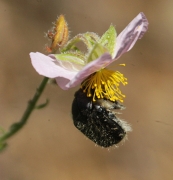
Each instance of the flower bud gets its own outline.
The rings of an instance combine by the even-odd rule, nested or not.
[[[50,53],[57,52],[55,51],[62,47],[67,43],[69,36],[68,26],[66,21],[63,15],[60,15],[56,21],[52,30],[48,31],[47,36],[48,38],[52,40],[52,42],[49,48],[47,45],[46,50]]]

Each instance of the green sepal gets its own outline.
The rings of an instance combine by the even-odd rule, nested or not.
[[[98,58],[106,52],[108,52],[108,50],[103,46],[97,43],[97,45],[96,43],[89,55],[87,59],[87,63],[88,63]]]
[[[56,59],[63,61],[67,61],[73,63],[83,65],[85,65],[85,56],[81,53],[77,51],[75,52],[68,52],[60,54],[56,54],[54,55]]]
[[[108,49],[109,53],[113,56],[114,51],[116,43],[116,39],[117,35],[116,31],[113,25],[110,25],[109,29],[103,34],[99,42],[99,44],[100,44]]]
[[[61,49],[60,50],[61,54],[62,53],[75,49],[73,48],[76,47],[76,44],[81,41],[82,42],[87,46],[85,47],[89,48],[91,45],[87,38],[82,34],[79,34],[77,35],[67,42],[67,44]]]
[[[97,43],[99,42],[100,38],[96,33],[90,32],[86,32],[88,33],[84,33],[83,35],[88,41],[88,47],[87,47],[89,51],[92,50],[93,46]]]
[[[66,51],[74,50],[74,46],[76,49],[76,44],[79,42],[83,42],[85,44],[88,51],[91,51],[95,43],[97,43],[100,39],[100,38],[96,33],[90,32],[85,32],[87,33],[79,34],[77,35],[67,42],[67,44],[61,49],[60,50],[61,53],[68,52]]]

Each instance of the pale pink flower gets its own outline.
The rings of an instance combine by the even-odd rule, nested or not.
[[[148,22],[144,14],[141,11],[127,26],[118,36],[116,40],[116,43],[113,54],[111,56],[109,53],[105,53],[99,57],[99,58],[92,61],[85,65],[82,65],[74,63],[67,61],[62,61],[57,59],[54,54],[49,55],[47,56],[38,52],[35,53],[31,52],[30,55],[32,64],[36,71],[41,75],[45,76],[49,78],[55,78],[57,83],[62,89],[66,90],[68,89],[76,86],[83,82],[88,76],[95,72],[100,70],[100,69],[104,68],[116,60],[123,54],[131,49],[139,38],[140,40],[146,31],[147,31],[148,27]]]

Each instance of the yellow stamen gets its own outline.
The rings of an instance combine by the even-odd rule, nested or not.
[[[118,64],[121,66],[126,66],[126,64]]]
[[[126,96],[122,94],[119,88],[119,84],[121,83],[124,85],[128,84],[127,83],[127,78],[124,77],[124,75],[117,71],[116,72],[109,70],[105,69],[101,69],[101,70],[89,76],[81,85],[81,87],[88,97],[93,97],[93,101],[96,101],[96,99],[103,98],[110,99],[108,100],[114,101],[118,101],[123,102],[123,98]]]

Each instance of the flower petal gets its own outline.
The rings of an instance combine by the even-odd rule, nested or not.
[[[95,72],[107,66],[111,63],[112,59],[111,55],[108,53],[106,53],[104,54],[97,59],[93,61],[92,61],[89,63],[78,73],[76,75],[72,80],[71,78],[71,81],[65,85],[63,89],[67,89],[77,86],[79,84],[90,75]]]
[[[73,55],[73,57],[71,54],[71,56],[67,54],[50,54],[49,57],[51,57],[57,65],[63,68],[64,69],[71,71],[77,71],[77,72],[81,70],[84,66],[84,61],[83,63],[82,59],[79,58]]]
[[[148,24],[149,24],[147,19],[144,14],[142,12],[138,14],[128,25],[118,36],[116,41],[116,45],[115,47],[113,59],[115,60],[119,58],[122,54],[130,50],[134,45],[138,39],[141,39],[144,34],[147,30],[148,28]]]
[[[78,72],[73,72],[65,69],[57,65],[55,60],[51,58],[50,57],[45,55],[38,52],[34,53],[32,53],[34,52],[30,53],[30,56],[32,64],[36,71],[41,75],[51,78],[61,77],[64,78],[71,80],[77,73]]]

